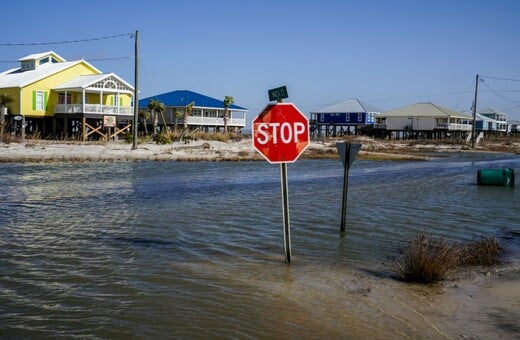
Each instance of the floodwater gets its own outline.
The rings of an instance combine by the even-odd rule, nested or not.
[[[281,203],[279,166],[260,162],[185,162],[0,164],[0,337],[175,338],[313,338],[370,335],[371,310],[361,299],[372,294],[362,280],[373,275],[391,280],[392,265],[406,241],[420,231],[459,241],[494,235],[508,248],[509,260],[520,261],[520,191],[516,188],[477,186],[476,181],[477,170],[483,168],[512,168],[520,174],[520,157],[508,155],[470,153],[453,155],[426,162],[356,161],[350,171],[346,233],[340,234],[343,170],[339,160],[302,160],[288,165],[292,255],[291,265],[285,264]],[[387,329],[380,323],[379,332],[390,338],[400,334],[398,329]]]

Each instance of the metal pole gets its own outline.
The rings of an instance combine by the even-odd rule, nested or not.
[[[133,134],[133,141],[132,150],[137,149],[137,134],[138,128],[137,130],[138,116],[138,60],[138,49],[139,45],[138,32],[136,29],[134,39],[135,37],[135,47],[134,70],[134,112],[133,131],[132,136]]]
[[[280,163],[281,182],[282,194],[282,209],[283,217],[284,235],[285,257],[287,263],[289,264],[291,260],[291,253],[290,230],[289,210],[288,189],[287,164],[288,163],[282,162],[284,163]]]
[[[477,73],[476,77],[475,92],[474,96],[473,113],[472,135],[472,148],[476,147],[475,146],[475,137],[476,117],[476,112],[477,102],[478,84],[479,80],[479,76]]]
[[[345,232],[346,228],[346,219],[347,203],[348,181],[349,175],[350,153],[350,143],[346,143],[345,152],[344,174],[343,187],[342,210],[342,216],[340,230],[341,232]]]

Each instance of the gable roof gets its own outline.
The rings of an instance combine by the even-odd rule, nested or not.
[[[377,113],[381,112],[379,109],[369,104],[363,102],[358,99],[350,99],[325,107],[316,111],[311,113],[359,113],[372,112]]]
[[[425,117],[450,117],[467,118],[472,119],[472,117],[468,115],[458,112],[454,110],[437,105],[430,102],[423,102],[409,105],[404,107],[388,111],[381,114],[380,117],[400,117],[404,116]]]
[[[194,101],[194,107],[199,108],[207,108],[224,109],[224,105],[223,100],[219,100],[202,94],[187,90],[177,90],[175,91],[169,92],[145,98],[139,100],[139,107],[145,107],[148,105],[150,100],[159,100],[167,107],[185,107]],[[249,111],[246,108],[233,104],[228,108],[237,111]]]
[[[12,69],[0,74],[0,88],[13,87],[23,87],[69,68],[81,63],[84,63],[98,73],[102,73],[89,63],[83,60],[78,60],[76,61],[54,63],[48,63],[41,65],[36,69],[23,71],[19,68]]]
[[[54,57],[55,59],[60,61],[61,62],[65,62],[66,60],[53,51],[49,51],[45,52],[39,53],[29,55],[21,58],[17,60],[19,61],[36,60],[50,55]]]
[[[113,73],[107,74],[82,75],[61,84],[52,89],[57,90],[82,90],[92,86],[97,83],[112,78],[124,85],[125,89],[122,91],[132,91],[134,90],[133,86],[129,84],[119,77]]]

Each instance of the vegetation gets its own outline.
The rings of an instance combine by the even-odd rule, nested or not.
[[[499,256],[503,253],[503,249],[500,245],[498,241],[495,237],[492,236],[487,238],[483,238],[469,242],[462,247],[462,252],[461,263],[467,265],[480,265],[487,266],[494,265],[499,263]]]
[[[150,119],[150,113],[149,111],[141,110],[138,114],[144,126],[145,135],[148,135],[147,126],[147,120]]]
[[[401,254],[401,258],[396,263],[396,274],[403,280],[408,282],[427,283],[433,283],[445,279],[447,275],[459,267],[465,265],[480,265],[487,266],[499,263],[499,257],[503,250],[494,237],[486,238],[464,244],[450,243],[442,239],[434,238],[433,236],[420,233],[407,243],[408,245]]]
[[[228,131],[228,121],[230,117],[229,112],[229,106],[231,106],[234,102],[234,98],[230,96],[225,96],[223,103],[225,109],[224,114],[224,133],[227,133]]]
[[[0,95],[0,137],[3,136],[4,132],[5,120],[4,108],[6,108],[8,104],[12,103],[14,101],[14,97],[9,94],[3,93],[1,94]]]
[[[183,127],[184,131],[187,131],[188,129],[188,118],[192,113],[193,108],[195,104],[193,101],[187,105],[184,111],[183,122]]]
[[[166,127],[166,122],[164,117],[165,105],[161,101],[152,99],[151,101],[150,99],[148,106],[147,106],[153,120],[153,135],[157,134],[157,129],[158,125],[159,115],[161,115],[163,123],[163,126]]]

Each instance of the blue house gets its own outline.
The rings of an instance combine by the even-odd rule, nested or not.
[[[477,112],[475,124],[475,128],[477,131],[481,131],[485,133],[495,133],[504,134],[508,132],[507,114],[498,112],[490,108],[486,108]]]
[[[332,105],[331,105],[310,113],[311,117],[311,129],[316,136],[339,136],[352,133],[352,127],[355,133],[361,128],[373,127],[375,116],[382,111],[369,104],[363,102],[358,99],[349,99]]]
[[[184,125],[184,117],[190,105],[192,105],[191,113],[187,118],[187,125],[189,129],[199,129],[206,132],[213,131],[217,132],[224,127],[224,115],[225,109],[223,99],[221,100],[188,90],[177,90],[144,98],[139,100],[139,110],[146,110],[150,100],[157,100],[161,102],[165,105],[165,110],[164,115],[167,126]],[[245,127],[246,121],[246,115],[249,109],[233,104],[228,107],[230,119],[227,124],[230,131],[239,131]],[[159,119],[159,126],[163,125],[162,119]]]

